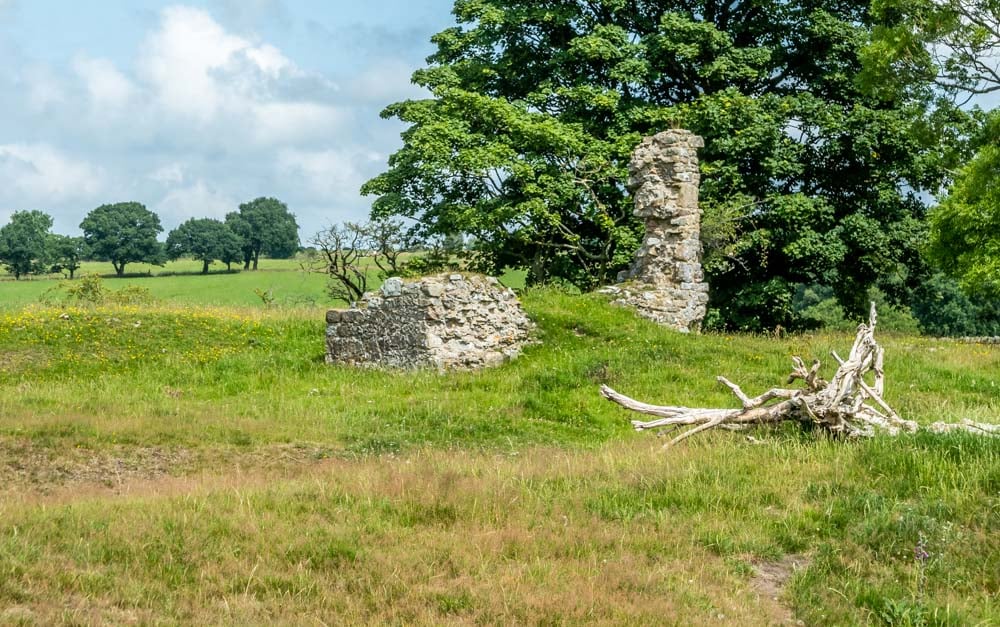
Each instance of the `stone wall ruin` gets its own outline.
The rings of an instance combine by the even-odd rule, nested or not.
[[[475,275],[445,274],[407,282],[397,278],[388,278],[379,291],[366,294],[359,308],[332,310],[327,313],[326,362],[365,366],[403,368],[471,369],[497,365],[518,355],[529,337],[533,325],[524,313],[513,291],[500,285],[496,278]]]
[[[628,188],[635,202],[634,215],[644,219],[646,228],[645,237],[629,270],[619,277],[620,284],[600,290],[615,296],[614,303],[633,307],[641,316],[685,332],[698,330],[705,315],[708,299],[708,287],[702,273],[700,230],[701,212],[698,201],[699,173],[697,149],[704,146],[703,139],[685,130],[669,130],[644,139],[635,150],[629,165]]]

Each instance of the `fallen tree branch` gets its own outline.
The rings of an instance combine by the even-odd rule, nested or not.
[[[801,358],[793,356],[793,369],[787,382],[801,379],[806,387],[801,389],[773,388],[756,397],[748,397],[738,385],[721,376],[716,379],[730,389],[742,405],[742,409],[696,408],[651,405],[621,394],[605,385],[600,388],[603,396],[629,410],[659,418],[649,421],[633,420],[632,424],[636,431],[690,428],[670,440],[665,446],[671,446],[693,435],[716,427],[731,430],[741,430],[752,426],[792,421],[816,426],[832,434],[851,438],[871,436],[878,432],[896,435],[902,432],[916,432],[919,428],[916,422],[902,419],[884,399],[885,376],[883,367],[884,351],[874,338],[877,316],[875,306],[872,302],[869,323],[860,325],[847,360],[833,354],[839,366],[829,383],[818,376],[820,363],[817,359],[808,369]],[[959,423],[935,423],[927,429],[936,433],[959,430],[986,436],[1000,436],[1000,426],[964,420]],[[873,384],[869,384],[864,378],[868,372],[873,372]]]

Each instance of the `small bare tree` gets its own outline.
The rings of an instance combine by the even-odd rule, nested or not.
[[[341,299],[352,304],[358,302],[367,290],[368,273],[373,265],[377,267],[382,278],[398,275],[404,271],[400,256],[411,243],[412,239],[404,230],[401,222],[390,220],[377,220],[365,223],[346,222],[342,225],[333,225],[320,231],[312,238],[311,243],[317,250],[317,256],[303,269],[326,274],[330,277],[328,292],[332,297]]]
[[[400,255],[411,246],[413,237],[405,232],[401,222],[387,219],[378,219],[370,222],[363,226],[373,253],[373,261],[380,270],[383,277],[396,276],[402,272],[400,260]]]
[[[367,237],[362,225],[348,222],[342,225],[332,225],[316,233],[310,243],[318,250],[318,255],[307,270],[327,274],[330,278],[327,290],[331,297],[338,298],[352,304],[357,302],[367,290],[367,268],[360,263],[366,252]]]

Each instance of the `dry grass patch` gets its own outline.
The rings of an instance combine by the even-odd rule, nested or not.
[[[591,453],[538,449],[514,456],[426,452],[402,458],[331,459],[310,467],[296,478],[278,480],[264,471],[132,483],[124,496],[69,496],[43,506],[0,504],[4,524],[0,552],[8,565],[0,599],[36,622],[116,623],[132,615],[137,621],[269,622],[542,623],[716,624],[722,617],[743,624],[764,624],[774,612],[773,601],[753,594],[747,579],[688,534],[672,532],[654,519],[624,523],[595,515],[585,501],[588,486],[621,480],[644,466],[663,466],[662,458],[640,443]]]
[[[19,371],[31,367],[46,367],[48,360],[48,351],[38,348],[20,348],[14,349],[10,348],[0,352],[0,373]]]
[[[120,494],[137,490],[141,493],[157,481],[172,477],[177,478],[198,474],[227,472],[238,475],[251,468],[251,474],[299,472],[302,466],[318,462],[337,453],[331,447],[316,444],[272,445],[249,450],[234,448],[212,448],[194,449],[182,447],[116,445],[94,449],[84,447],[48,446],[26,438],[0,437],[0,496],[18,495],[27,498],[37,495],[76,495],[101,496],[109,492]]]
[[[997,579],[987,571],[999,553],[988,529],[997,522],[997,502],[990,500],[983,464],[996,459],[987,449],[970,448],[975,440],[950,438],[964,453],[916,439],[859,443],[789,440],[779,435],[760,445],[748,445],[724,433],[663,455],[649,439],[638,438],[588,451],[545,447],[513,453],[425,450],[399,456],[333,457],[308,463],[295,453],[267,468],[265,449],[186,476],[128,481],[121,490],[39,496],[27,488],[0,497],[0,604],[16,608],[29,624],[149,622],[219,623],[606,624],[772,624],[802,619],[808,624],[849,624],[914,613],[930,603],[950,606],[951,624],[981,621],[994,610],[989,591]],[[926,531],[942,566],[928,565],[920,606],[916,589],[898,588],[915,575],[910,542]],[[859,481],[888,449],[910,468],[909,483]],[[789,571],[789,561],[802,552],[816,559]]]

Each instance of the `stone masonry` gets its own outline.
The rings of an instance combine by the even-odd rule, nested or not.
[[[387,279],[379,291],[365,294],[360,308],[332,310],[327,313],[327,362],[376,367],[408,368],[469,369],[497,365],[519,354],[533,326],[524,313],[513,291],[500,285],[495,278],[475,275],[445,274],[407,282],[397,278]]]
[[[628,188],[635,202],[634,215],[644,219],[646,228],[645,237],[628,272],[619,276],[620,284],[600,290],[616,296],[615,303],[634,307],[639,315],[684,332],[697,331],[705,315],[708,298],[708,285],[704,282],[701,261],[700,223],[701,211],[698,203],[699,175],[697,149],[704,146],[702,138],[684,130],[669,130],[644,139],[635,150],[629,165]]]

